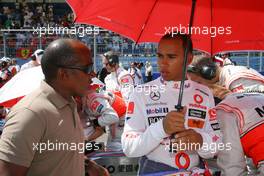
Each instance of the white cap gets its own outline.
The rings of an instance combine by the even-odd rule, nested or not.
[[[11,62],[11,58],[7,57],[3,57],[2,56],[1,61],[10,62]]]
[[[44,53],[44,50],[40,49],[37,49],[31,56],[31,57],[35,56],[38,63],[40,64],[41,62],[42,57]]]

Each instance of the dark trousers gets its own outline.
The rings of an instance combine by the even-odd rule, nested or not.
[[[180,170],[162,163],[157,162],[150,160],[145,156],[144,156],[140,158],[139,163],[139,168],[138,175],[141,176],[149,176],[154,174],[154,173],[158,174],[159,172],[164,174],[164,172],[168,172],[172,171],[176,172]]]

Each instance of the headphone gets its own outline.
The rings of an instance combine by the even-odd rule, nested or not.
[[[118,55],[115,54],[111,51],[107,52],[102,55],[107,59],[110,66],[112,67],[119,63],[119,59]]]
[[[207,64],[200,67],[200,68],[197,66],[192,65],[188,65],[187,70],[187,72],[198,73],[199,73],[202,78],[209,80],[211,80],[216,77],[216,73],[217,67],[215,63],[207,63]]]

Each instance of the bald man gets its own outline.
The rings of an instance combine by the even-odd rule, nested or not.
[[[90,50],[84,44],[77,40],[67,39],[59,39],[51,43],[45,50],[41,63],[42,70],[45,76],[45,80],[41,82],[39,89],[26,96],[18,103],[11,110],[7,117],[7,121],[2,134],[0,142],[0,175],[25,176],[23,175],[34,176],[56,176],[60,175],[67,176],[84,176],[84,141],[83,130],[77,112],[76,104],[72,96],[82,96],[86,94],[87,88],[91,82],[91,76],[93,72],[93,66]]]

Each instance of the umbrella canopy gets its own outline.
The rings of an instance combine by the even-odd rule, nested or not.
[[[137,42],[157,42],[165,32],[175,30],[187,32],[191,9],[192,0],[66,0],[72,8],[75,14],[75,21],[79,23],[91,24],[116,32]],[[242,50],[264,50],[264,24],[262,19],[264,19],[264,0],[245,0],[241,1],[219,0],[197,0],[192,31],[192,36],[194,44],[194,48],[213,54],[223,51]]]
[[[37,67],[30,68],[25,70],[18,73],[2,87],[1,86],[0,93],[0,105],[4,106],[5,107],[11,107],[15,104],[22,98],[26,95],[30,93],[39,87],[41,82],[44,78],[43,72],[42,71],[41,66],[37,66]]]

